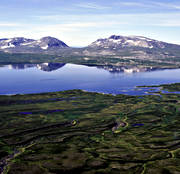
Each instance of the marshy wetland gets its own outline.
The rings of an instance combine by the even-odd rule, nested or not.
[[[102,94],[93,92],[87,92],[80,90],[70,90],[66,91],[49,93],[7,96],[1,95],[0,100],[0,169],[2,174],[43,174],[57,174],[61,173],[66,174],[72,174],[76,173],[83,174],[105,174],[109,173],[114,174],[137,174],[150,174],[154,173],[171,174],[180,173],[180,95],[172,93],[166,94],[159,92],[154,95],[143,95],[139,96]],[[180,91],[180,85],[177,84],[159,86],[163,90],[176,91]]]

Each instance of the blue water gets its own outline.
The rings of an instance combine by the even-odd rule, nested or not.
[[[22,94],[35,93],[50,92],[66,90],[75,89],[82,89],[88,91],[107,93],[116,94],[121,94],[138,95],[147,94],[148,89],[144,88],[140,89],[137,89],[136,86],[147,85],[155,85],[171,83],[180,82],[180,69],[166,70],[161,70],[148,72],[128,73],[121,72],[117,73],[111,73],[108,71],[100,68],[94,67],[90,67],[82,65],[67,64],[54,69],[46,71],[37,68],[37,65],[29,66],[24,69],[20,67],[13,67],[9,65],[7,66],[0,67],[0,94]]]

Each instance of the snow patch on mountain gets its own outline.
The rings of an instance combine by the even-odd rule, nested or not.
[[[141,36],[119,36],[113,35],[108,38],[103,39],[99,39],[88,46],[91,47],[97,47],[106,48],[108,47],[112,49],[128,47],[136,47],[151,48],[149,49],[156,48],[164,48],[166,47],[166,43],[159,41],[148,38]]]
[[[14,45],[10,43],[10,44],[2,46],[0,48],[3,49],[12,48],[16,46]]]
[[[29,48],[33,48],[37,50],[42,50],[55,49],[64,48],[68,47],[65,43],[60,40],[59,40],[55,38],[51,37],[47,36],[49,37],[44,37],[38,40],[28,39],[21,37],[12,38],[6,39],[8,38],[2,39],[0,39],[0,49],[5,50],[12,48],[16,49],[14,48],[18,47],[18,49],[20,49],[24,50]]]
[[[45,50],[48,49],[49,46],[47,45],[45,46],[40,47]]]

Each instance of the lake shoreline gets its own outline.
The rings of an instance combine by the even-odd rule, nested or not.
[[[170,83],[168,84],[155,85],[149,86],[136,86],[135,89],[138,89],[136,90],[143,88],[145,88],[149,90],[149,92],[145,92],[149,95],[153,95],[170,94],[179,94],[180,90],[179,92],[176,86],[180,87],[180,83]],[[79,91],[85,92],[88,93],[95,93],[105,95],[117,96],[118,95],[127,95],[132,96],[128,94],[124,94],[120,93],[119,94],[107,93],[95,91],[91,91],[80,89],[72,89],[70,90],[54,91],[50,92],[34,93],[25,93],[9,94],[0,94],[0,96],[16,96],[33,95],[42,95],[58,93],[64,92]],[[131,95],[134,96],[142,96],[147,94],[143,94],[141,95]],[[156,89],[154,88],[159,88],[158,91],[152,92]]]

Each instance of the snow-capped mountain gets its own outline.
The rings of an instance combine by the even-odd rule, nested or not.
[[[8,38],[3,39],[0,39],[0,49],[14,48],[15,47],[20,46],[24,44],[26,44],[30,42],[31,42],[35,41],[32,39],[28,39],[21,37],[16,37],[14,38],[6,39]]]
[[[163,42],[148,38],[140,36],[119,36],[113,35],[108,38],[103,39],[99,39],[88,46],[91,47],[98,47],[106,49],[109,48],[113,49],[129,47],[137,47],[150,48],[150,49],[154,48],[158,48],[162,49],[167,47],[168,45],[167,43]]]
[[[50,48],[63,48],[68,47],[65,43],[55,38],[48,36],[49,37],[44,37],[38,40],[35,40],[31,42],[21,44],[24,46],[31,47],[38,47],[44,50],[46,50]]]
[[[52,37],[48,36],[49,37],[44,37],[38,40],[28,39],[22,37],[18,37],[9,39],[3,38],[5,39],[0,39],[0,52],[17,53],[24,53],[43,54],[58,55],[63,57],[82,56],[91,56],[89,57],[104,56],[127,57],[131,57],[149,59],[159,57],[164,58],[171,57],[175,57],[179,56],[180,52],[180,45],[172,44],[156,40],[141,36],[119,36],[113,35],[108,38],[103,39],[99,39],[88,46],[83,48],[75,48],[69,47],[62,41]]]
[[[49,37],[44,37],[38,40],[28,39],[21,37],[12,38],[8,39],[0,39],[0,50],[30,50],[35,49],[37,52],[37,50],[41,51],[45,50],[54,49],[64,48],[68,47],[65,43],[60,40],[59,40],[55,38],[51,37],[47,36]]]

